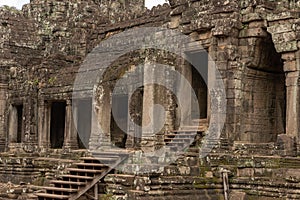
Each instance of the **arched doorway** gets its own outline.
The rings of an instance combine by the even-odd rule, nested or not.
[[[286,115],[286,98],[285,75],[283,68],[283,63],[281,59],[281,55],[277,53],[269,33],[268,36],[263,38],[259,38],[255,40],[254,56],[246,67],[242,79],[242,87],[241,98],[243,99],[241,104],[242,108],[241,135],[240,141],[247,141],[253,143],[262,143],[275,142],[279,134],[285,133]]]

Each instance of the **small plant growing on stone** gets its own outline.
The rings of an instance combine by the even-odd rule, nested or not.
[[[50,79],[49,77],[48,83],[52,85],[55,83],[56,79],[56,77],[51,77]]]
[[[106,194],[102,196],[101,199],[102,200],[116,200],[116,196],[115,198],[112,194]]]

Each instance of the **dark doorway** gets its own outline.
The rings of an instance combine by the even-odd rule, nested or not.
[[[268,37],[258,38],[255,41],[255,55],[243,73],[243,84],[242,93],[243,101],[241,105],[242,111],[240,117],[241,117],[240,122],[241,126],[239,140],[255,143],[263,143],[276,142],[279,134],[285,133],[286,129],[286,98],[287,94],[286,85],[286,74],[284,71],[284,65],[281,54],[277,52],[274,44],[272,40],[272,36],[268,33]]]
[[[80,100],[78,104],[78,119],[77,123],[78,135],[78,145],[80,149],[85,149],[89,147],[89,141],[91,133],[91,129],[92,111],[92,100],[90,99],[88,100]]]
[[[208,100],[208,91],[207,87],[208,77],[208,55],[206,51],[205,50],[201,50],[201,51],[190,52],[187,54],[192,65],[191,64],[192,82],[192,87],[196,95],[198,103],[200,114],[200,116],[198,114],[194,108],[195,104],[196,103],[192,102],[192,118],[194,119],[200,117],[200,118],[201,119],[205,119],[207,118]]]
[[[16,105],[17,115],[17,139],[16,137],[17,141],[15,142],[20,143],[22,142],[23,124],[23,105],[18,105],[17,107]]]
[[[125,148],[126,144],[127,136],[126,131],[127,133],[128,123],[128,95],[114,95],[112,99],[112,105],[111,126],[111,140],[113,144],[120,148]]]
[[[51,119],[50,136],[51,148],[57,149],[63,147],[64,140],[65,126],[65,122],[66,106],[66,102],[54,102],[52,103],[51,112]]]

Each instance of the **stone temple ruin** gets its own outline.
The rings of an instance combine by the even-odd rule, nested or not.
[[[145,9],[144,0],[84,0],[32,0],[20,10],[8,7],[0,7],[0,151],[0,182],[16,185],[0,191],[0,199],[135,199],[139,200],[158,199],[222,199],[226,200],[255,199],[300,199],[300,102],[300,62],[300,1],[294,0],[238,0],[169,0],[169,4],[160,5],[150,10]],[[122,54],[126,47],[140,35],[149,36],[148,43],[157,43],[170,49],[144,45]],[[192,93],[169,71],[158,71],[164,67],[157,63],[170,66],[189,82],[197,99],[192,101]],[[165,111],[162,119],[152,104],[159,104]],[[144,84],[153,80],[175,88],[175,92],[158,84]],[[176,40],[176,35],[168,34],[167,30],[186,36],[187,40]],[[219,84],[224,86],[224,94],[211,86]],[[180,54],[176,55],[171,49],[181,45]],[[148,152],[157,152],[165,147],[165,152],[144,156]],[[180,107],[181,97],[190,107]],[[155,123],[162,123],[162,128],[155,132]],[[108,64],[110,56],[119,54],[117,58]],[[160,28],[152,37],[153,27]],[[224,125],[217,124],[224,117]],[[113,38],[113,43],[105,42]],[[126,81],[118,82],[123,77]],[[130,36],[125,33],[136,33]],[[149,129],[143,128],[150,124]]]

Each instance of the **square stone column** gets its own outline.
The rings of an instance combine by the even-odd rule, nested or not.
[[[140,149],[141,138],[142,132],[141,123],[142,125],[142,119],[143,113],[142,115],[143,109],[143,89],[140,88],[139,87],[141,83],[141,86],[143,81],[143,76],[139,76],[135,78],[138,80],[138,83],[131,83],[128,88],[129,92],[128,91],[129,94],[133,93],[134,95],[131,96],[129,100],[128,119],[128,131],[126,143],[126,149]],[[138,89],[134,91],[135,88],[139,88],[139,89]]]
[[[299,88],[298,83],[299,75],[299,71],[295,72],[290,72],[287,74],[286,81],[286,88],[287,92],[286,96],[287,100],[286,121],[286,134],[290,136],[296,137],[299,136],[299,106],[300,108],[299,99]]]
[[[67,100],[66,104],[66,108],[65,125],[65,133],[64,144],[64,148],[69,149],[74,149],[78,148],[77,131],[75,127],[75,122],[73,121],[77,120],[77,107],[75,102],[74,107],[74,113],[72,110],[72,102],[71,100]]]
[[[299,80],[300,74],[300,51],[296,52],[295,51],[296,62],[284,62],[284,69],[286,73],[286,134],[291,138],[296,138],[297,147],[297,151],[299,155],[300,153],[300,84]]]
[[[144,70],[144,89],[143,106],[142,131],[141,148],[143,151],[150,152],[155,150],[155,137],[154,128],[155,124],[154,119],[154,112],[153,107],[155,102],[154,101],[154,97],[155,93],[154,86],[153,84],[148,84],[146,83],[150,82],[155,79],[155,70],[154,66],[150,63],[146,61],[145,63]]]
[[[14,106],[10,105],[9,110],[9,115],[8,132],[8,145],[11,145],[12,143],[16,143],[17,140],[18,122],[17,110]]]
[[[6,142],[7,129],[6,128],[6,119],[7,121],[6,114],[6,96],[8,87],[7,84],[0,83],[0,151],[4,151]]]
[[[112,145],[111,138],[110,128],[111,122],[112,97],[111,87],[110,83],[105,83],[100,86],[99,86],[97,90],[99,91],[99,98],[97,99],[93,99],[92,114],[92,120],[91,135],[89,145],[89,149],[92,151],[100,150],[99,151],[103,150],[110,149]]]
[[[300,104],[299,100],[300,100],[299,96],[300,94],[298,82],[299,76],[299,72],[291,72],[287,74],[286,81],[286,131],[286,135],[291,138],[295,138],[296,139],[297,149],[298,154],[299,154],[300,146],[300,125],[299,123],[300,117],[299,113],[300,109]]]
[[[50,124],[51,110],[49,104],[47,104],[44,100],[40,100],[42,101],[38,102],[38,144],[41,151],[45,151],[45,150],[50,148]]]

